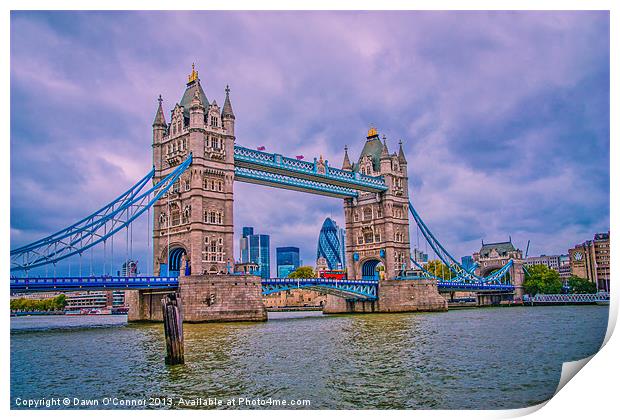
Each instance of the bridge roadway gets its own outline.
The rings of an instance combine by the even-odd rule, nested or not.
[[[79,276],[75,277],[49,277],[25,278],[11,277],[10,282],[10,293],[29,292],[74,291],[123,290],[173,290],[178,288],[179,282],[177,277],[160,276],[136,276],[132,277],[118,276]],[[262,280],[262,290],[264,295],[295,289],[308,289],[332,294],[346,298],[369,300],[377,299],[379,282],[375,280],[343,280],[320,278],[297,279],[291,278],[271,278]],[[445,281],[447,282],[438,282],[439,291],[508,292],[514,291],[514,286],[503,284],[462,283]]]

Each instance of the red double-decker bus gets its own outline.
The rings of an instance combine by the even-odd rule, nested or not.
[[[336,279],[341,280],[346,279],[346,271],[344,270],[322,270],[324,271],[319,271],[319,277],[322,278]]]

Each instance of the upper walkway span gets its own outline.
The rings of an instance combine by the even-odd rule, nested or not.
[[[323,161],[322,157],[311,162],[288,157],[278,154],[255,150],[236,145],[234,147],[235,179],[241,181],[307,192],[340,198],[357,197],[359,191],[376,193],[386,191],[387,187],[383,178],[366,175],[358,172],[348,171],[329,166],[328,161]]]

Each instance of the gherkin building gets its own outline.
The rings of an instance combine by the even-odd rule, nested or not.
[[[325,220],[322,226],[319,236],[317,250],[317,261],[320,257],[324,257],[330,270],[345,269],[346,262],[345,259],[345,240],[344,229],[339,228],[335,221],[328,217]]]

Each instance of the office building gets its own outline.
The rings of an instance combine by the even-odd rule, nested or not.
[[[595,234],[593,240],[589,240],[581,244],[576,245],[569,250],[569,254],[571,274],[588,280],[596,284],[599,291],[610,291],[610,231],[606,233],[599,233]]]
[[[345,233],[344,229],[338,227],[335,221],[328,217],[325,220],[320,231],[319,236],[317,250],[317,260],[324,257],[330,270],[342,270],[346,269],[345,250]]]
[[[300,265],[299,248],[295,247],[277,247],[276,250],[276,260],[277,278],[283,278],[288,277],[288,275],[299,267]]]
[[[270,278],[270,239],[269,235],[259,234],[254,234],[254,230],[253,227],[243,227],[242,232],[242,236],[240,239],[240,249],[241,263],[247,263],[251,262],[259,265],[259,271],[262,278]]]

